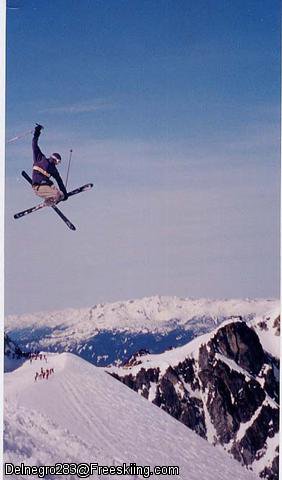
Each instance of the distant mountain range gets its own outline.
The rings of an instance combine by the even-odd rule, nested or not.
[[[98,304],[90,308],[80,309],[72,309],[15,316],[8,316],[5,320],[5,329],[23,350],[35,350],[39,349],[52,352],[72,352],[98,366],[105,366],[113,364],[121,364],[137,351],[144,348],[152,353],[160,353],[170,348],[184,345],[197,336],[211,331],[218,325],[231,317],[240,317],[248,322],[256,318],[263,318],[270,311],[279,310],[279,302],[275,300],[225,300],[217,301],[206,299],[183,299],[176,297],[155,296],[146,298],[102,305]]]

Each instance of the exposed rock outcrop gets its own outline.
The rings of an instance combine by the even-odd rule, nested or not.
[[[109,370],[114,376],[212,443],[222,445],[231,455],[248,468],[253,470],[262,477],[272,480],[278,480],[278,437],[279,421],[278,398],[279,387],[278,360],[264,350],[256,332],[243,321],[237,319],[225,323],[214,332],[184,346],[161,355],[137,355],[137,360],[122,367]]]

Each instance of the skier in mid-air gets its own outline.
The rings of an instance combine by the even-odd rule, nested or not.
[[[33,156],[33,164],[32,187],[36,195],[44,199],[44,203],[51,206],[61,201],[67,200],[68,196],[65,186],[58,171],[56,166],[61,162],[61,157],[59,153],[54,153],[48,158],[42,153],[38,145],[38,140],[43,127],[37,124],[35,128],[32,142]],[[52,176],[56,181],[59,188],[56,187],[50,179]]]
[[[48,158],[42,153],[38,145],[38,140],[43,126],[36,124],[34,131],[32,143],[33,155],[33,170],[32,179],[24,170],[21,173],[23,177],[32,187],[36,195],[37,195],[45,201],[35,206],[14,214],[14,218],[18,219],[37,211],[45,207],[51,207],[65,223],[69,229],[74,231],[77,229],[56,205],[58,202],[67,200],[68,198],[93,188],[93,183],[88,183],[68,192],[56,167],[61,161],[61,157],[59,153],[54,153]],[[50,178],[51,176],[56,180],[58,187],[54,185]],[[70,159],[69,161],[68,171],[69,173]]]

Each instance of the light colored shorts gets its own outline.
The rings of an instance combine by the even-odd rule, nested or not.
[[[37,196],[44,199],[46,205],[50,205],[55,204],[61,200],[64,196],[62,192],[54,185],[51,186],[47,185],[42,185],[38,186],[33,186],[33,189]]]

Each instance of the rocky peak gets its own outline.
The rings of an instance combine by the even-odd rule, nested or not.
[[[12,339],[5,333],[4,336],[4,371],[7,372],[12,371],[20,366],[27,357],[28,355],[27,353],[23,353],[22,351]]]
[[[8,334],[5,333],[4,336],[4,355],[11,358],[15,358],[18,359],[23,357],[23,353],[19,347],[15,344],[8,335]]]
[[[240,321],[228,323],[228,324],[219,329],[215,335],[210,341],[207,346],[215,353],[217,352],[234,361],[235,363],[248,372],[255,375],[259,373],[265,361],[265,355],[258,336],[255,331],[249,328],[245,322]]]
[[[279,389],[278,361],[263,349],[258,334],[243,321],[237,318],[223,324],[212,333],[199,338],[183,347],[158,355],[144,355],[138,358],[138,362],[123,368],[108,369],[114,376],[215,445],[222,445],[225,450],[245,466],[268,480],[278,480],[278,454],[275,449],[278,445],[279,413],[277,401]]]

